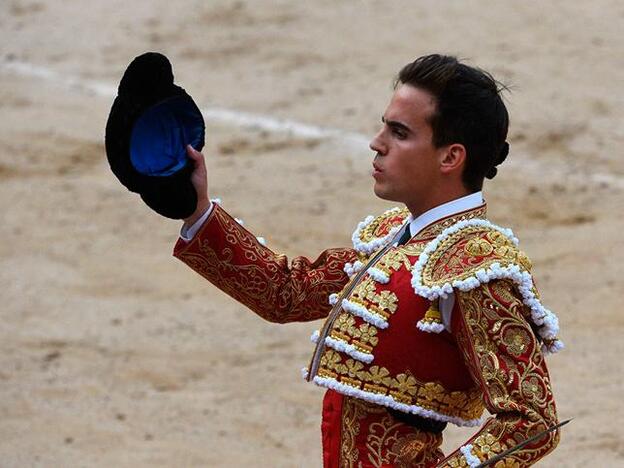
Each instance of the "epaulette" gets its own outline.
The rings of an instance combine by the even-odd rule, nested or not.
[[[416,294],[431,301],[433,306],[416,326],[423,331],[438,333],[444,329],[440,319],[440,315],[435,306],[440,298],[445,298],[455,289],[462,291],[469,291],[492,280],[501,279],[511,280],[522,297],[523,303],[531,309],[531,318],[544,342],[545,349],[550,352],[555,352],[562,348],[564,344],[556,338],[559,330],[558,318],[542,305],[538,298],[531,274],[531,263],[527,256],[518,248],[518,240],[510,229],[501,228],[484,219],[474,219],[458,222],[445,230],[427,245],[412,268],[412,285]]]
[[[386,211],[377,217],[369,216],[359,223],[352,236],[353,246],[357,252],[368,256],[380,248],[386,245],[410,217],[409,209],[396,207]]]
[[[347,263],[343,269],[350,277],[357,273],[364,265],[364,261],[375,252],[381,248],[385,247],[392,239],[405,223],[411,221],[411,214],[407,208],[402,208],[396,207],[386,211],[377,217],[370,215],[360,222],[352,235],[353,246],[357,253],[359,260],[353,263]]]

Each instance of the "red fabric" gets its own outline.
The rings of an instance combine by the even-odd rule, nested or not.
[[[340,460],[341,427],[342,409],[343,395],[329,389],[325,394],[323,401],[321,429],[323,460],[323,468],[339,468]]]
[[[387,284],[376,283],[376,292],[391,291],[398,297],[398,310],[389,317],[389,327],[379,332],[379,342],[374,348],[375,359],[373,365],[382,366],[388,369],[391,375],[406,373],[416,376],[420,382],[440,382],[447,391],[466,390],[475,387],[462,356],[458,349],[453,336],[446,331],[438,334],[423,332],[417,328],[416,323],[423,318],[431,302],[415,294],[411,284],[412,272],[403,266],[392,274]],[[356,324],[364,323],[358,316]],[[416,262],[417,257],[412,257],[412,264]]]

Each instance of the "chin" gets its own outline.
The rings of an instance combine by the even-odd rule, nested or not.
[[[383,200],[390,201],[397,201],[387,190],[383,190],[383,188],[376,185],[375,185],[373,189],[374,192],[377,197]]]

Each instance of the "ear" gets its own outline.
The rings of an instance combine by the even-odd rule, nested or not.
[[[440,156],[440,171],[444,174],[449,175],[453,173],[461,174],[466,160],[466,148],[461,144],[456,143],[442,148],[442,152]]]

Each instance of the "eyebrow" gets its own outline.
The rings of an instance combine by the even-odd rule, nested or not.
[[[405,124],[401,122],[392,120],[386,120],[384,116],[382,116],[381,119],[382,123],[383,123],[394,129],[399,129],[408,132],[412,132],[412,130]]]

